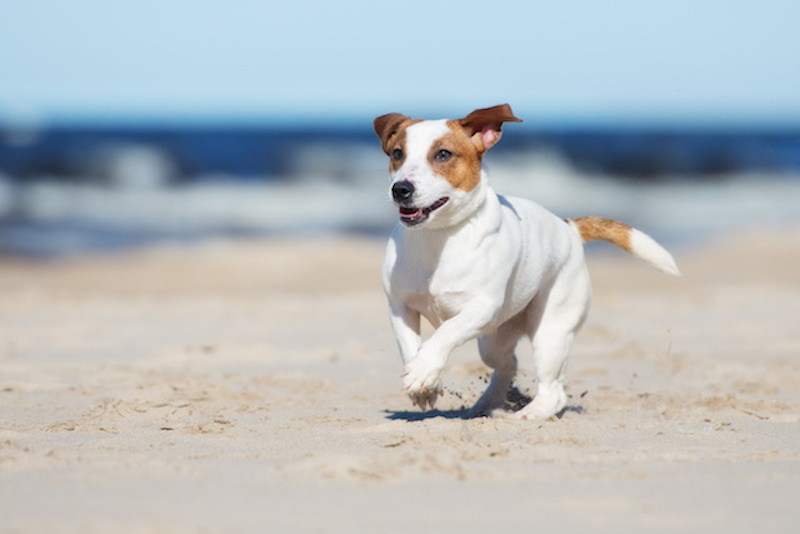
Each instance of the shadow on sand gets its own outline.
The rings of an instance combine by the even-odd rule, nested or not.
[[[467,414],[469,410],[463,409],[457,410],[431,410],[423,412],[417,411],[401,411],[385,410],[386,418],[392,420],[402,420],[410,422],[419,421],[440,417],[447,419],[469,419]]]
[[[392,420],[401,420],[409,422],[417,422],[436,418],[469,420],[468,409],[459,409],[457,410],[431,410],[423,412],[417,411],[402,411],[384,410],[387,419]],[[554,417],[561,419],[565,414],[569,413],[580,414],[584,413],[584,408],[579,405],[568,405]],[[505,411],[512,412],[517,410],[507,410]],[[475,419],[488,416],[479,416]]]

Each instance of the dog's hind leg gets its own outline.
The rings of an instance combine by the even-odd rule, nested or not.
[[[571,274],[567,271],[562,273],[548,292],[537,297],[529,311],[529,334],[532,338],[534,364],[538,380],[537,393],[533,401],[516,413],[520,419],[535,420],[543,420],[559,413],[566,405],[567,399],[563,384],[569,353],[575,336],[585,319],[591,299],[591,286],[585,265],[579,265]]]
[[[502,407],[517,370],[517,359],[514,352],[518,340],[525,332],[525,318],[523,313],[502,325],[493,333],[479,338],[478,342],[480,355],[485,364],[494,370],[489,386],[468,413],[467,417],[477,417],[490,416],[492,411]]]

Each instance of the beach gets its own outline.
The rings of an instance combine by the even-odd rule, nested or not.
[[[420,412],[401,391],[401,367],[380,282],[383,240],[346,234],[153,245],[139,249],[50,260],[2,258],[0,270],[0,532],[321,532],[491,532],[556,529],[562,532],[787,532],[796,527],[800,484],[800,226],[743,229],[673,248],[683,277],[669,278],[607,245],[589,246],[588,259],[594,290],[593,309],[573,348],[566,381],[569,404],[560,417],[534,424],[503,416],[467,420],[461,414],[482,392],[488,376],[473,342],[455,351],[444,376],[445,391],[432,412]],[[535,382],[527,346],[521,344],[514,401],[535,395]]]

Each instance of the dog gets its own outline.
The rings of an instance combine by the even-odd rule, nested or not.
[[[433,407],[442,390],[440,375],[453,349],[477,337],[480,357],[494,371],[487,389],[468,412],[467,417],[489,416],[503,406],[517,369],[516,344],[524,335],[531,339],[538,388],[534,399],[514,415],[523,420],[545,420],[563,411],[567,398],[563,385],[568,355],[575,336],[586,318],[593,294],[583,251],[584,241],[606,240],[670,275],[680,275],[672,256],[649,236],[620,222],[595,216],[563,220],[530,200],[499,195],[492,190],[482,167],[483,154],[500,140],[505,122],[520,122],[508,104],[475,110],[460,120],[415,120],[394,112],[374,119],[374,128],[390,161],[391,197],[399,212],[399,221],[388,242],[382,272],[383,284],[389,303],[391,323],[404,365],[403,386],[414,405],[423,410]],[[422,316],[436,329],[423,341],[420,328]]]

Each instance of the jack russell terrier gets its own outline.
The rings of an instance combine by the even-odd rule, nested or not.
[[[503,405],[517,369],[515,346],[523,334],[531,338],[538,389],[534,400],[515,414],[521,419],[540,420],[556,415],[565,408],[567,398],[562,385],[572,340],[588,314],[592,291],[581,242],[606,240],[668,274],[680,275],[672,256],[649,236],[622,223],[597,217],[563,220],[532,201],[495,194],[481,166],[483,154],[500,139],[503,122],[521,122],[506,104],[477,110],[459,120],[413,120],[396,112],[375,118],[374,127],[390,160],[391,198],[399,210],[399,222],[388,243],[383,268],[383,283],[389,301],[391,322],[404,364],[403,384],[413,403],[423,409],[433,407],[441,390],[440,374],[454,348],[477,337],[481,359],[494,370],[489,386],[468,413],[469,417],[487,416]],[[436,329],[424,342],[420,330],[422,316]]]

